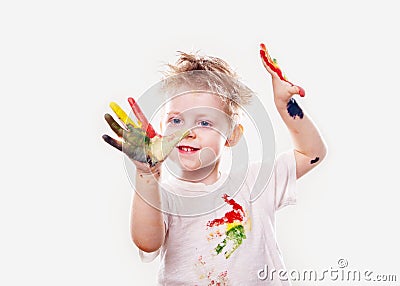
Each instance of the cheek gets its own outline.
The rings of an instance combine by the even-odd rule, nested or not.
[[[218,159],[219,153],[217,150],[210,148],[207,147],[207,148],[202,149],[200,153],[199,154],[199,160],[201,164],[203,167],[208,166],[215,163],[216,160]]]
[[[206,133],[204,137],[206,140],[204,146],[207,146],[214,150],[214,152],[219,153],[223,148],[225,144],[226,140],[226,138],[219,133],[215,131],[211,131],[210,133],[209,131],[207,135]]]
[[[161,134],[164,136],[171,134],[179,130],[179,128],[177,128],[177,127],[170,124],[168,124],[164,123],[163,126]]]
[[[174,148],[168,156],[168,159],[172,160],[173,162],[177,162],[178,156],[178,152],[177,148]]]

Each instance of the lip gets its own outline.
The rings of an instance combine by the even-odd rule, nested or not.
[[[193,154],[199,151],[200,149],[201,148],[194,147],[187,145],[179,145],[181,146],[177,146],[177,148],[179,152],[179,153],[184,154]]]

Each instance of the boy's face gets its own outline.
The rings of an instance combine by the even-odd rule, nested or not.
[[[220,156],[229,136],[230,130],[233,125],[229,116],[225,113],[226,105],[221,98],[216,95],[204,92],[196,92],[192,93],[188,93],[174,97],[165,105],[165,113],[162,124],[164,133],[168,134],[179,129],[187,130],[190,129],[190,134],[179,143],[168,157],[179,166],[183,171],[194,171],[208,167],[211,171],[218,165]]]

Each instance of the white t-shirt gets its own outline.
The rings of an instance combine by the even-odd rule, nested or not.
[[[287,279],[280,279],[277,272],[286,269],[276,240],[275,227],[275,212],[287,205],[296,203],[296,166],[293,150],[279,155],[275,162],[271,177],[266,188],[255,201],[249,201],[250,193],[256,179],[256,165],[251,166],[245,182],[237,193],[233,196],[225,195],[219,196],[216,200],[220,200],[222,207],[205,215],[187,217],[165,214],[166,235],[164,244],[157,252],[151,253],[139,252],[142,261],[147,262],[154,260],[156,256],[160,255],[161,262],[158,277],[158,285],[286,285],[291,285]],[[222,176],[214,185],[207,185],[173,179],[164,183],[165,189],[180,193],[210,192],[228,176]],[[276,269],[274,276],[270,274]]]

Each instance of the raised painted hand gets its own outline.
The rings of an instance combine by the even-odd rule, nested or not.
[[[152,167],[166,159],[166,158],[177,144],[185,137],[189,134],[189,130],[180,130],[168,136],[163,136],[155,132],[154,128],[150,124],[138,105],[133,98],[128,98],[128,101],[134,113],[138,120],[136,123],[128,116],[118,104],[114,102],[110,103],[111,108],[123,124],[125,128],[118,124],[110,114],[105,114],[105,119],[111,128],[121,140],[115,139],[107,135],[102,136],[105,142],[126,154],[131,159],[138,162],[145,163]]]
[[[262,59],[263,63],[264,66],[271,75],[273,79],[274,90],[279,88],[278,84],[276,80],[279,78],[281,82],[282,81],[288,83],[289,85],[286,84],[286,87],[293,87],[291,88],[286,88],[287,93],[289,93],[291,97],[294,94],[298,94],[302,97],[306,96],[305,95],[305,90],[299,86],[295,85],[289,81],[288,80],[281,70],[277,63],[277,60],[271,57],[268,52],[266,47],[265,44],[261,43],[260,46],[260,55]],[[279,91],[282,90],[281,88]]]

